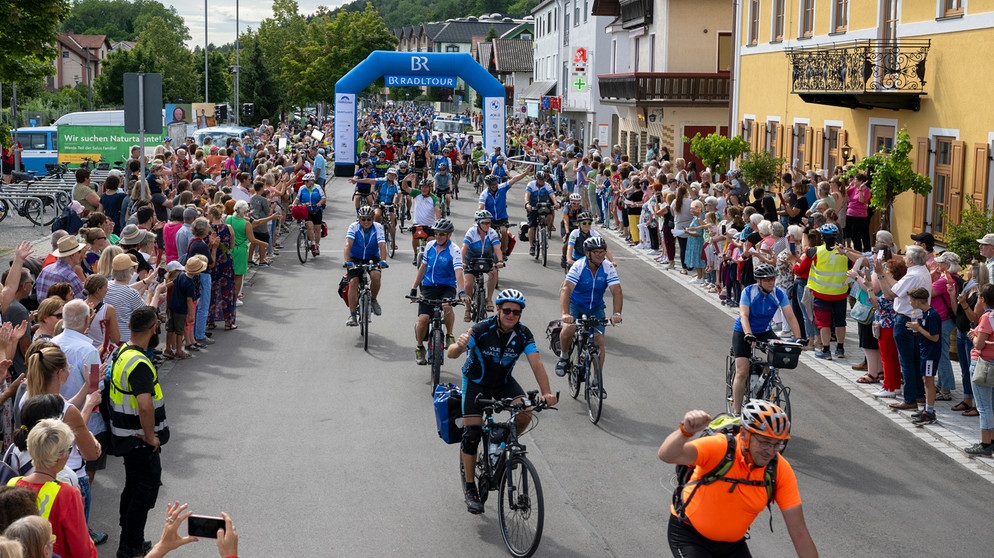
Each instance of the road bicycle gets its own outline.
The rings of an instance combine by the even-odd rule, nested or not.
[[[526,447],[520,443],[515,420],[518,415],[532,411],[536,413],[546,409],[557,409],[539,400],[538,391],[529,391],[525,398],[486,399],[478,397],[476,402],[483,406],[484,419],[482,440],[479,446],[474,475],[481,501],[485,503],[490,491],[498,491],[498,517],[502,536],[506,546],[512,556],[523,558],[533,556],[541,540],[544,522],[544,502],[542,488],[536,469],[526,455]],[[460,484],[465,498],[466,487],[465,466],[460,451]],[[510,416],[503,422],[495,421],[494,414],[509,412]]]
[[[567,376],[571,397],[575,399],[579,396],[581,383],[584,387],[584,397],[588,410],[588,417],[593,424],[597,424],[601,415],[604,396],[602,391],[603,385],[603,374],[600,356],[600,350],[595,341],[594,336],[597,327],[609,324],[610,320],[582,315],[575,322],[576,328],[573,341],[567,357]]]
[[[418,296],[414,297],[408,296],[412,303],[423,303],[433,306],[433,312],[429,322],[429,327],[426,338],[429,344],[427,357],[430,367],[431,393],[434,394],[435,387],[439,384],[441,367],[444,361],[444,355],[446,350],[443,305],[454,307],[463,304],[459,298],[431,299]]]
[[[485,186],[485,177],[487,168],[487,164],[483,161],[478,161],[474,166],[474,185],[477,196],[479,196]]]
[[[305,264],[311,252],[310,243],[307,233],[307,221],[305,220],[297,219],[298,227],[298,233],[296,241],[296,246],[298,258],[301,264]]]
[[[418,227],[417,225],[413,225],[407,229],[412,231],[414,238],[418,240],[418,245],[415,254],[413,264],[416,268],[420,266],[424,258],[425,249],[427,242],[428,234],[425,230],[425,227]],[[403,232],[403,227],[400,228]]]
[[[791,418],[790,388],[784,385],[779,374],[779,369],[793,369],[797,367],[802,345],[783,341],[767,341],[757,340],[751,351],[749,374],[742,403],[751,399],[762,399],[773,403],[780,407]],[[735,375],[735,358],[731,351],[726,359],[726,412],[733,413],[733,383]],[[758,351],[766,354],[765,358],[757,356]]]
[[[381,214],[381,221],[384,231],[385,242],[389,257],[393,258],[397,249],[396,240],[396,206],[393,204],[380,204]]]
[[[470,314],[472,322],[480,322],[487,318],[486,300],[487,302],[486,289],[486,279],[489,273],[495,266],[492,258],[471,258],[468,268],[468,271],[474,275],[474,293],[470,303]]]
[[[369,261],[353,264],[342,264],[347,269],[354,267],[361,268],[363,272],[359,279],[358,302],[357,310],[360,333],[362,338],[364,351],[368,351],[370,331],[369,325],[371,321],[370,317],[372,312],[372,297],[370,273],[374,270],[381,268],[377,262]]]
[[[541,260],[543,266],[547,266],[547,260],[550,228],[546,222],[547,219],[553,212],[552,204],[548,202],[538,202],[536,206],[538,228],[535,233],[535,260]]]

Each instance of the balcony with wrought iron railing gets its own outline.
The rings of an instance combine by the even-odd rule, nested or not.
[[[931,40],[862,40],[800,48],[788,48],[785,53],[790,63],[792,91],[808,102],[853,108],[882,108],[920,110],[920,96],[925,95],[926,62]]]
[[[639,72],[635,73],[598,75],[598,80],[601,102],[608,104],[634,104],[687,106],[710,105],[727,105],[730,97],[730,79],[728,74],[708,73],[656,73]]]

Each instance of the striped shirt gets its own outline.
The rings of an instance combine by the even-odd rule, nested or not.
[[[107,292],[104,299],[104,303],[112,306],[116,309],[118,323],[120,332],[120,339],[122,344],[130,340],[129,318],[133,311],[146,305],[138,291],[127,285],[123,285],[112,281],[108,283]]]

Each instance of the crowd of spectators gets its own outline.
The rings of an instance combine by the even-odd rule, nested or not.
[[[96,472],[106,469],[112,429],[101,412],[103,377],[126,347],[137,347],[154,366],[169,360],[185,360],[214,344],[215,329],[236,330],[238,309],[244,302],[243,279],[250,267],[265,268],[279,252],[278,234],[305,174],[316,173],[325,178],[324,146],[312,136],[313,129],[263,123],[250,141],[231,137],[224,146],[188,143],[174,148],[169,141],[148,152],[143,176],[141,151],[135,148],[124,172],[112,170],[98,185],[87,168],[76,171],[72,210],[81,226],[52,233],[51,252],[35,255],[33,243],[23,242],[15,249],[10,268],[3,274],[0,301],[0,451],[18,479],[0,494],[4,556],[47,556],[97,556],[96,547],[109,537],[88,527]],[[118,547],[117,558],[161,555],[196,538],[179,536],[178,525],[189,515],[178,504],[169,506],[161,542]],[[217,544],[221,556],[236,556],[237,538],[229,520]],[[151,329],[135,325],[136,319],[152,318]]]

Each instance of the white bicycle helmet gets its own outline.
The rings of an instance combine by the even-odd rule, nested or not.
[[[519,291],[515,289],[505,289],[498,294],[495,300],[495,305],[500,305],[506,302],[512,302],[520,305],[523,310],[526,305],[526,301],[524,295]]]

